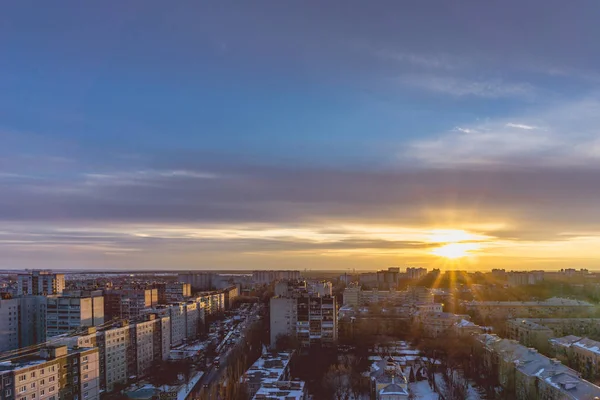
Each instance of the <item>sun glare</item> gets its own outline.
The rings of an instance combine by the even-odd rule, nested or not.
[[[479,249],[479,245],[475,243],[449,243],[432,250],[432,253],[438,256],[443,257],[450,259],[456,259],[464,257],[469,256],[471,251]]]

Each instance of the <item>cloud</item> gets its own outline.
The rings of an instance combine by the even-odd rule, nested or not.
[[[412,158],[425,166],[445,167],[478,166],[518,168],[536,166],[600,166],[600,101],[593,98],[556,105],[528,116],[520,116],[519,120],[524,122],[514,123],[512,118],[493,119],[471,125],[465,124],[439,136],[415,141],[409,144],[403,156]]]
[[[504,126],[511,128],[515,128],[527,130],[531,130],[540,129],[539,127],[531,125],[520,124],[512,123],[508,123]]]
[[[398,78],[398,81],[405,86],[417,88],[436,93],[445,94],[458,97],[468,97],[470,96],[494,99],[499,98],[532,98],[535,93],[534,87],[530,83],[510,82],[506,82],[500,79],[478,80],[451,76],[447,76],[420,74],[407,74]]]

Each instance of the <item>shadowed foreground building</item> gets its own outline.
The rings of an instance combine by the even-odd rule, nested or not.
[[[2,399],[60,400],[65,399],[99,400],[99,353],[97,348],[70,349],[65,346],[54,346],[41,349],[38,353],[20,357],[0,362],[0,378],[2,382]]]

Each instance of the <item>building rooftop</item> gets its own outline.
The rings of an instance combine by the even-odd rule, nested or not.
[[[502,307],[517,306],[577,306],[592,307],[592,304],[584,301],[577,300],[564,298],[553,297],[546,300],[540,301],[474,301],[466,302],[467,305],[484,306],[498,306]]]
[[[292,353],[282,352],[277,353],[267,353],[262,356],[246,371],[245,375],[242,379],[247,382],[257,383],[261,383],[261,385],[277,382],[283,378],[285,370],[291,359]]]
[[[279,382],[267,383],[262,385],[253,398],[253,400],[279,400],[302,399],[305,393],[305,382],[301,381],[277,381]]]

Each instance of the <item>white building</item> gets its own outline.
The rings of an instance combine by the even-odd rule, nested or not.
[[[200,315],[197,302],[190,301],[185,304],[186,335],[186,339],[190,341],[195,339],[198,335],[198,328],[200,317]]]
[[[540,270],[541,271],[512,271],[507,274],[508,282],[508,286],[516,286],[533,285],[544,281],[544,271]]]

